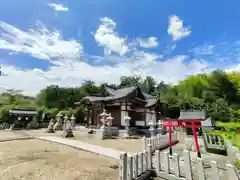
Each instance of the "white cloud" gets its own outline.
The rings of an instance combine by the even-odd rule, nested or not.
[[[57,11],[62,11],[67,12],[69,10],[68,7],[65,7],[61,4],[57,4],[51,3],[53,4],[49,4],[47,5]]]
[[[137,40],[140,46],[140,47],[147,48],[153,48],[158,46],[158,42],[156,37],[151,37],[147,38],[138,38]]]
[[[190,35],[191,33],[191,29],[188,27],[184,27],[183,22],[178,16],[174,15],[173,15],[169,17],[169,23],[168,30],[168,34],[172,36],[172,40],[175,41],[182,39]]]
[[[37,26],[37,28],[25,32],[13,26],[3,22],[0,25],[0,32],[3,31],[4,33],[0,35],[0,49],[4,49],[13,52],[24,53],[36,58],[49,61],[55,65],[44,71],[39,69],[23,69],[5,64],[2,69],[5,75],[0,77],[0,87],[4,89],[18,89],[23,90],[24,93],[30,95],[36,95],[40,89],[44,88],[48,85],[55,84],[62,86],[78,86],[86,79],[90,79],[98,83],[106,82],[113,83],[119,83],[119,78],[124,75],[126,76],[138,73],[144,77],[148,75],[153,76],[158,81],[163,80],[169,83],[176,83],[183,79],[188,75],[189,75],[205,71],[208,66],[206,62],[194,60],[186,64],[184,56],[177,56],[165,61],[156,61],[157,59],[162,58],[160,55],[143,51],[135,50],[124,56],[122,55],[127,53],[127,47],[121,43],[117,46],[111,46],[106,39],[110,39],[116,34],[112,32],[116,25],[116,23],[107,18],[102,19],[104,25],[100,29],[106,33],[108,37],[103,41],[104,46],[112,51],[119,52],[120,55],[115,55],[98,58],[99,59],[109,61],[103,65],[94,66],[82,61],[80,54],[84,55],[82,46],[80,42],[76,40],[67,40],[63,39],[58,31],[51,31],[43,26]],[[122,41],[116,37],[115,41]],[[108,62],[115,62],[110,66]]]
[[[116,24],[113,20],[106,17],[105,18],[101,18],[101,24],[94,35],[95,39],[99,44],[105,48],[105,51],[108,55],[112,53],[110,52],[118,53],[116,54],[122,55],[126,54],[128,51],[128,47],[126,44],[126,39],[118,36],[119,35],[115,32]]]
[[[201,55],[199,56],[204,55],[212,55],[215,47],[215,45],[207,44],[204,45],[200,47],[197,47],[192,50],[188,51],[191,52],[193,52],[196,56]]]
[[[9,50],[13,52],[19,52],[28,54],[36,58],[54,61],[56,58],[58,61],[55,63],[59,63],[59,58],[60,59],[75,59],[79,58],[81,53],[83,49],[81,45],[75,40],[62,40],[60,32],[56,31],[50,31],[42,24],[38,22],[36,30],[35,29],[31,29],[27,32],[22,31],[15,27],[4,22],[0,21],[0,30],[4,31],[0,36],[0,49]]]

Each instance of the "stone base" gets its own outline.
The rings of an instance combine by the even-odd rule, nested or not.
[[[97,131],[96,132],[96,136],[101,139],[107,139],[112,138],[112,131],[106,127],[102,127]]]
[[[62,135],[63,137],[67,138],[74,137],[73,132],[71,131],[64,131]]]
[[[132,137],[128,134],[124,134],[122,137],[125,139],[130,139]]]
[[[52,129],[48,129],[47,132],[48,133],[55,133],[54,129],[50,128]]]
[[[63,130],[62,127],[62,125],[60,124],[55,124],[54,126],[54,130],[57,131]]]

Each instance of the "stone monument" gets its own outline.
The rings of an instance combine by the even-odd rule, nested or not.
[[[129,129],[131,117],[130,118],[127,111],[126,114],[124,118],[125,122],[125,130],[124,137],[126,138],[130,137],[129,133]]]
[[[54,127],[54,120],[52,118],[51,121],[49,123],[47,131],[49,133],[54,133],[55,132]]]
[[[69,117],[66,115],[64,117],[64,122],[63,135],[65,138],[74,137],[73,132],[73,124],[71,120],[67,118]]]
[[[56,119],[57,121],[54,126],[54,131],[61,130],[62,130],[62,118],[61,120],[62,114],[60,112],[56,115]]]

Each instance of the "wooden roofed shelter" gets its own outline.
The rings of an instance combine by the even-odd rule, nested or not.
[[[9,113],[10,117],[15,125],[15,128],[26,128],[27,124],[31,121],[33,120],[33,118],[37,116],[37,111],[33,110],[25,109],[11,109],[10,111],[9,109]]]
[[[88,126],[93,127],[99,127],[101,123],[99,116],[104,109],[106,109],[107,113],[111,113],[112,117],[114,118],[111,125],[116,127],[121,128],[125,126],[125,122],[124,118],[127,111],[130,118],[131,116],[130,125],[131,127],[138,126],[144,127],[148,126],[148,123],[154,119],[158,119],[159,112],[161,112],[161,106],[160,102],[156,98],[156,97],[146,93],[142,91],[138,85],[120,89],[114,89],[110,87],[106,86],[104,88],[100,94],[96,96],[88,96],[84,97],[81,101],[75,104],[84,104],[86,110],[85,115],[85,119]]]

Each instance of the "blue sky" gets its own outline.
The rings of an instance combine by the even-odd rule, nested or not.
[[[61,86],[79,86],[86,79],[91,79],[98,83],[106,82],[118,84],[120,76],[129,75],[153,76],[158,81],[162,80],[168,83],[177,83],[190,75],[205,72],[209,72],[218,68],[230,71],[238,71],[240,67],[240,26],[238,22],[240,2],[236,0],[228,1],[205,0],[199,1],[184,0],[180,1],[166,0],[151,1],[123,0],[83,0],[79,1],[61,0],[56,1],[42,0],[35,1],[27,0],[16,1],[14,0],[0,1],[0,61],[4,75],[0,77],[0,90],[13,89],[22,90],[25,94],[34,95],[41,89],[51,84],[57,84]]]

